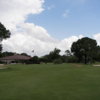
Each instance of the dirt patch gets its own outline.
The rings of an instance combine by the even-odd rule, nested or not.
[[[7,69],[7,68],[4,64],[0,64],[0,69]]]
[[[4,64],[0,64],[0,66],[4,66]]]
[[[82,67],[84,65],[78,64],[72,64],[73,66],[78,67]]]
[[[99,67],[100,67],[100,65],[94,65],[92,66]]]

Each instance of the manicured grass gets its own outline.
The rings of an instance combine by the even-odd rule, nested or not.
[[[30,65],[21,65],[17,64],[19,65],[10,65],[8,66],[9,68],[5,70],[0,70],[0,100],[100,100],[100,67],[94,67],[90,65],[72,64],[61,64],[57,65],[51,64]]]

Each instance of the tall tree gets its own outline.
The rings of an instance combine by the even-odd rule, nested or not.
[[[10,31],[6,29],[4,25],[1,23],[0,24],[0,53],[2,49],[2,44],[1,43],[3,39],[5,39],[9,38],[11,33],[10,32]]]
[[[94,58],[95,60],[100,62],[100,45],[99,47],[98,45],[96,54]]]
[[[46,63],[49,62],[53,62],[55,60],[60,58],[60,54],[59,54],[61,50],[56,48],[48,54],[42,57],[41,60],[42,61]]]
[[[49,53],[48,57],[50,61],[54,61],[54,60],[59,58],[60,56],[60,51],[62,50],[55,48],[54,50]]]
[[[97,49],[97,44],[96,40],[86,37],[85,37],[81,39],[80,39],[72,44],[71,50],[74,55],[78,58],[80,62],[83,61],[84,61],[85,65],[86,64],[92,61],[95,55],[96,55]]]
[[[70,50],[66,50],[65,52],[66,56],[71,56],[72,55]]]

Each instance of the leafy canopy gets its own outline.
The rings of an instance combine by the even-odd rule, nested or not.
[[[96,54],[97,50],[97,44],[96,40],[86,37],[85,37],[81,39],[80,39],[72,44],[71,50],[75,56],[79,59],[79,62],[84,61],[85,64],[91,62]]]
[[[1,43],[3,39],[5,39],[9,38],[11,33],[10,32],[10,31],[6,29],[4,25],[0,23],[0,53],[2,50],[2,44]]]
[[[10,31],[6,29],[4,25],[0,23],[0,40],[1,42],[4,38],[5,39],[9,38],[11,33],[10,32]]]

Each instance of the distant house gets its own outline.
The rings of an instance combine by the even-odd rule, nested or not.
[[[8,64],[14,62],[12,63],[16,62],[20,62],[30,60],[32,58],[30,56],[26,56],[17,54],[16,55],[10,56],[8,56],[0,58],[0,61],[4,62]]]

